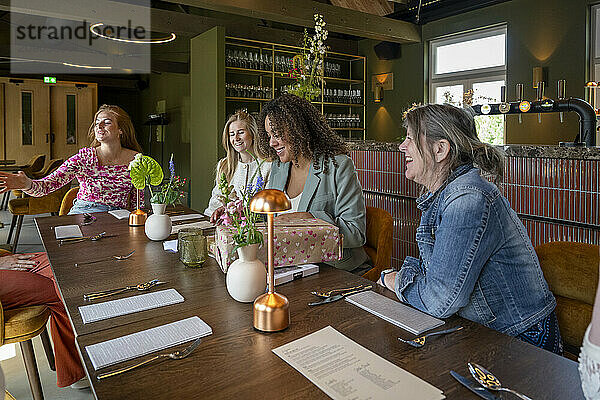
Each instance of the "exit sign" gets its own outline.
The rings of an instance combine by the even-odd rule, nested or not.
[[[44,80],[44,83],[51,84],[56,84],[57,80],[56,77],[46,76],[45,76],[43,80]]]

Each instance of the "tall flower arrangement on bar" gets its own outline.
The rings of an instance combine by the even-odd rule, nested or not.
[[[329,32],[325,29],[325,23],[321,14],[314,14],[315,28],[315,32],[313,36],[309,36],[307,30],[304,31],[303,46],[302,52],[293,57],[293,66],[289,73],[289,76],[296,79],[296,82],[292,84],[288,92],[311,101],[315,100],[321,93],[321,83],[323,79],[323,75],[324,59],[328,48],[324,44]]]
[[[220,199],[226,209],[220,217],[223,224],[231,229],[232,233],[232,237],[235,244],[234,251],[241,247],[253,244],[262,244],[263,240],[262,233],[258,230],[256,225],[261,219],[260,215],[250,211],[250,201],[254,195],[265,187],[265,182],[261,172],[261,166],[263,161],[259,161],[257,169],[252,176],[244,189],[239,193],[240,197],[238,198],[233,190],[233,187],[228,184],[224,172],[220,177],[219,184],[219,188],[221,195]]]

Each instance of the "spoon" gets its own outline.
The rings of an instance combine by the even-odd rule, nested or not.
[[[112,259],[119,260],[123,260],[127,259],[132,256],[135,252],[135,250],[132,250],[129,254],[125,255],[115,255],[96,260],[90,261],[86,261],[74,264],[76,268],[77,267],[81,265],[94,263]]]
[[[59,243],[59,246],[66,243],[76,243],[87,240],[88,239],[92,241],[96,241],[100,239],[106,235],[105,231],[96,235],[87,237],[75,238],[61,239]]]
[[[504,391],[512,393],[520,398],[524,400],[532,400],[532,399],[520,393],[509,388],[502,387],[500,381],[490,372],[476,363],[468,363],[468,367],[471,374],[475,379],[479,383],[486,388],[491,390],[498,391]]]
[[[462,325],[457,327],[454,327],[449,329],[430,333],[416,338],[412,340],[406,340],[399,337],[397,339],[416,348],[420,348],[424,346],[428,337],[432,336],[445,334],[454,332],[463,329]]]

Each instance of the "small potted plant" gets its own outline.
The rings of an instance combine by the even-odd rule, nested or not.
[[[160,164],[151,157],[138,154],[130,165],[130,173],[134,186],[140,190],[149,185],[150,195],[150,202],[154,213],[147,220],[145,226],[145,233],[149,239],[158,241],[166,239],[171,233],[172,223],[170,217],[165,214],[166,205],[176,203],[183,195],[183,188],[185,184],[185,179],[175,175],[175,167],[172,154],[169,163],[170,178],[168,182],[163,182],[164,176]],[[158,187],[153,191],[152,186]]]

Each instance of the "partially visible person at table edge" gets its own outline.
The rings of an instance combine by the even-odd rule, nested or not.
[[[421,220],[415,236],[421,258],[406,257],[399,271],[387,270],[382,273],[379,283],[395,291],[400,300],[439,318],[446,318],[456,313],[463,317],[561,355],[562,343],[555,311],[556,301],[545,280],[532,244],[523,225],[507,200],[495,185],[482,178],[481,172],[491,175],[498,182],[503,174],[503,155],[495,148],[479,141],[472,112],[449,105],[430,104],[413,108],[405,114],[406,140],[399,146],[406,159],[406,178],[424,186],[426,192],[417,199],[417,207],[422,211]]]
[[[352,160],[348,157],[349,151],[345,143],[327,124],[322,114],[308,101],[290,94],[285,94],[263,106],[259,119],[259,144],[262,150],[274,159],[280,160],[273,162],[270,179],[267,187],[282,190],[291,201],[293,214],[282,216],[277,218],[288,218],[315,217],[326,221],[337,226],[344,238],[343,259],[331,264],[337,268],[360,273],[371,267],[363,265],[368,258],[363,248],[366,238],[366,211],[362,192]]]
[[[600,400],[600,272],[599,274],[599,280],[592,315],[592,320],[586,331],[580,353],[579,358],[579,368],[583,392],[587,400]]]
[[[96,113],[89,129],[89,136],[92,141],[91,146],[82,148],[78,153],[71,157],[55,171],[44,178],[37,180],[30,179],[21,171],[16,174],[0,172],[0,194],[13,189],[21,189],[29,195],[36,197],[44,196],[62,187],[77,178],[79,185],[79,192],[69,214],[79,214],[89,212],[100,212],[123,208],[131,209],[135,198],[135,191],[127,168],[137,153],[141,153],[141,148],[136,139],[132,122],[128,114],[118,106],[102,105]]]
[[[229,185],[233,187],[238,198],[240,198],[240,191],[253,182],[249,182],[255,173],[267,182],[271,167],[271,161],[265,161],[265,156],[258,147],[257,138],[258,127],[253,116],[243,110],[238,110],[226,122],[222,135],[222,145],[226,152],[226,156],[217,163],[215,184],[208,205],[203,214],[209,216],[211,223],[216,223],[225,210],[219,198],[220,194],[219,182],[223,173]]]
[[[57,377],[57,386],[62,387],[71,385],[75,388],[82,388],[90,385],[85,381],[79,382],[85,375],[74,341],[74,336],[67,313],[56,288],[51,269],[46,253],[36,253],[17,255],[0,250],[0,301],[5,310],[26,306],[41,305],[47,306],[50,311],[50,330],[54,347],[55,361]]]

